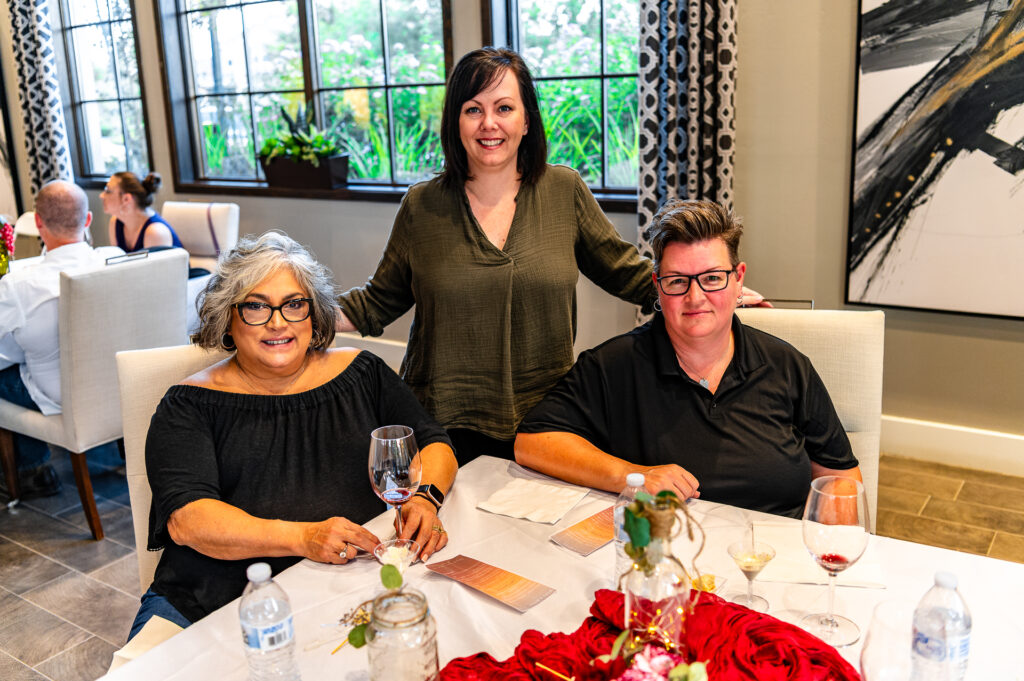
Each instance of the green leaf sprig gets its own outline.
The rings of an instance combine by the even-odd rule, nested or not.
[[[397,567],[391,564],[386,564],[381,567],[380,572],[381,581],[384,587],[389,590],[396,590],[401,588],[403,584],[403,579],[401,574]],[[348,634],[348,642],[355,648],[363,647],[367,642],[367,638],[366,631],[368,626],[368,622],[363,622],[356,625]]]

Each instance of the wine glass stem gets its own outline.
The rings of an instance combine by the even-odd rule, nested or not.
[[[834,620],[834,601],[836,578],[837,573],[829,571],[829,595],[827,617],[828,625],[831,627]]]
[[[403,530],[403,521],[401,511],[401,505],[395,505],[396,515],[396,520],[397,536],[400,538]]]
[[[748,594],[747,592],[748,600],[748,607],[753,604],[753,589],[752,591],[753,580],[748,577]]]

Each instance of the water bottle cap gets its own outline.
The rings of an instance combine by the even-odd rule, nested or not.
[[[627,486],[632,487],[643,487],[645,483],[645,479],[644,474],[640,473],[632,473],[627,475],[626,482]]]
[[[271,568],[266,562],[259,562],[250,565],[247,569],[246,574],[249,581],[258,583],[269,580],[271,576]]]
[[[958,578],[952,573],[945,571],[940,571],[935,573],[935,584],[944,588],[951,589],[956,589],[958,585]]]

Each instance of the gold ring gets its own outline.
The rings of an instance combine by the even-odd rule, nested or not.
[[[445,534],[445,532],[444,528],[438,525],[434,525],[432,529],[433,531],[438,533],[441,534]]]

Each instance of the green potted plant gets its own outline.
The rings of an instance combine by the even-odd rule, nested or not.
[[[314,108],[308,103],[305,108],[300,104],[294,118],[282,107],[281,112],[288,129],[265,139],[259,153],[260,162],[269,185],[297,188],[331,189],[347,184],[348,154],[341,153],[337,138],[326,131],[320,130],[313,123]]]

